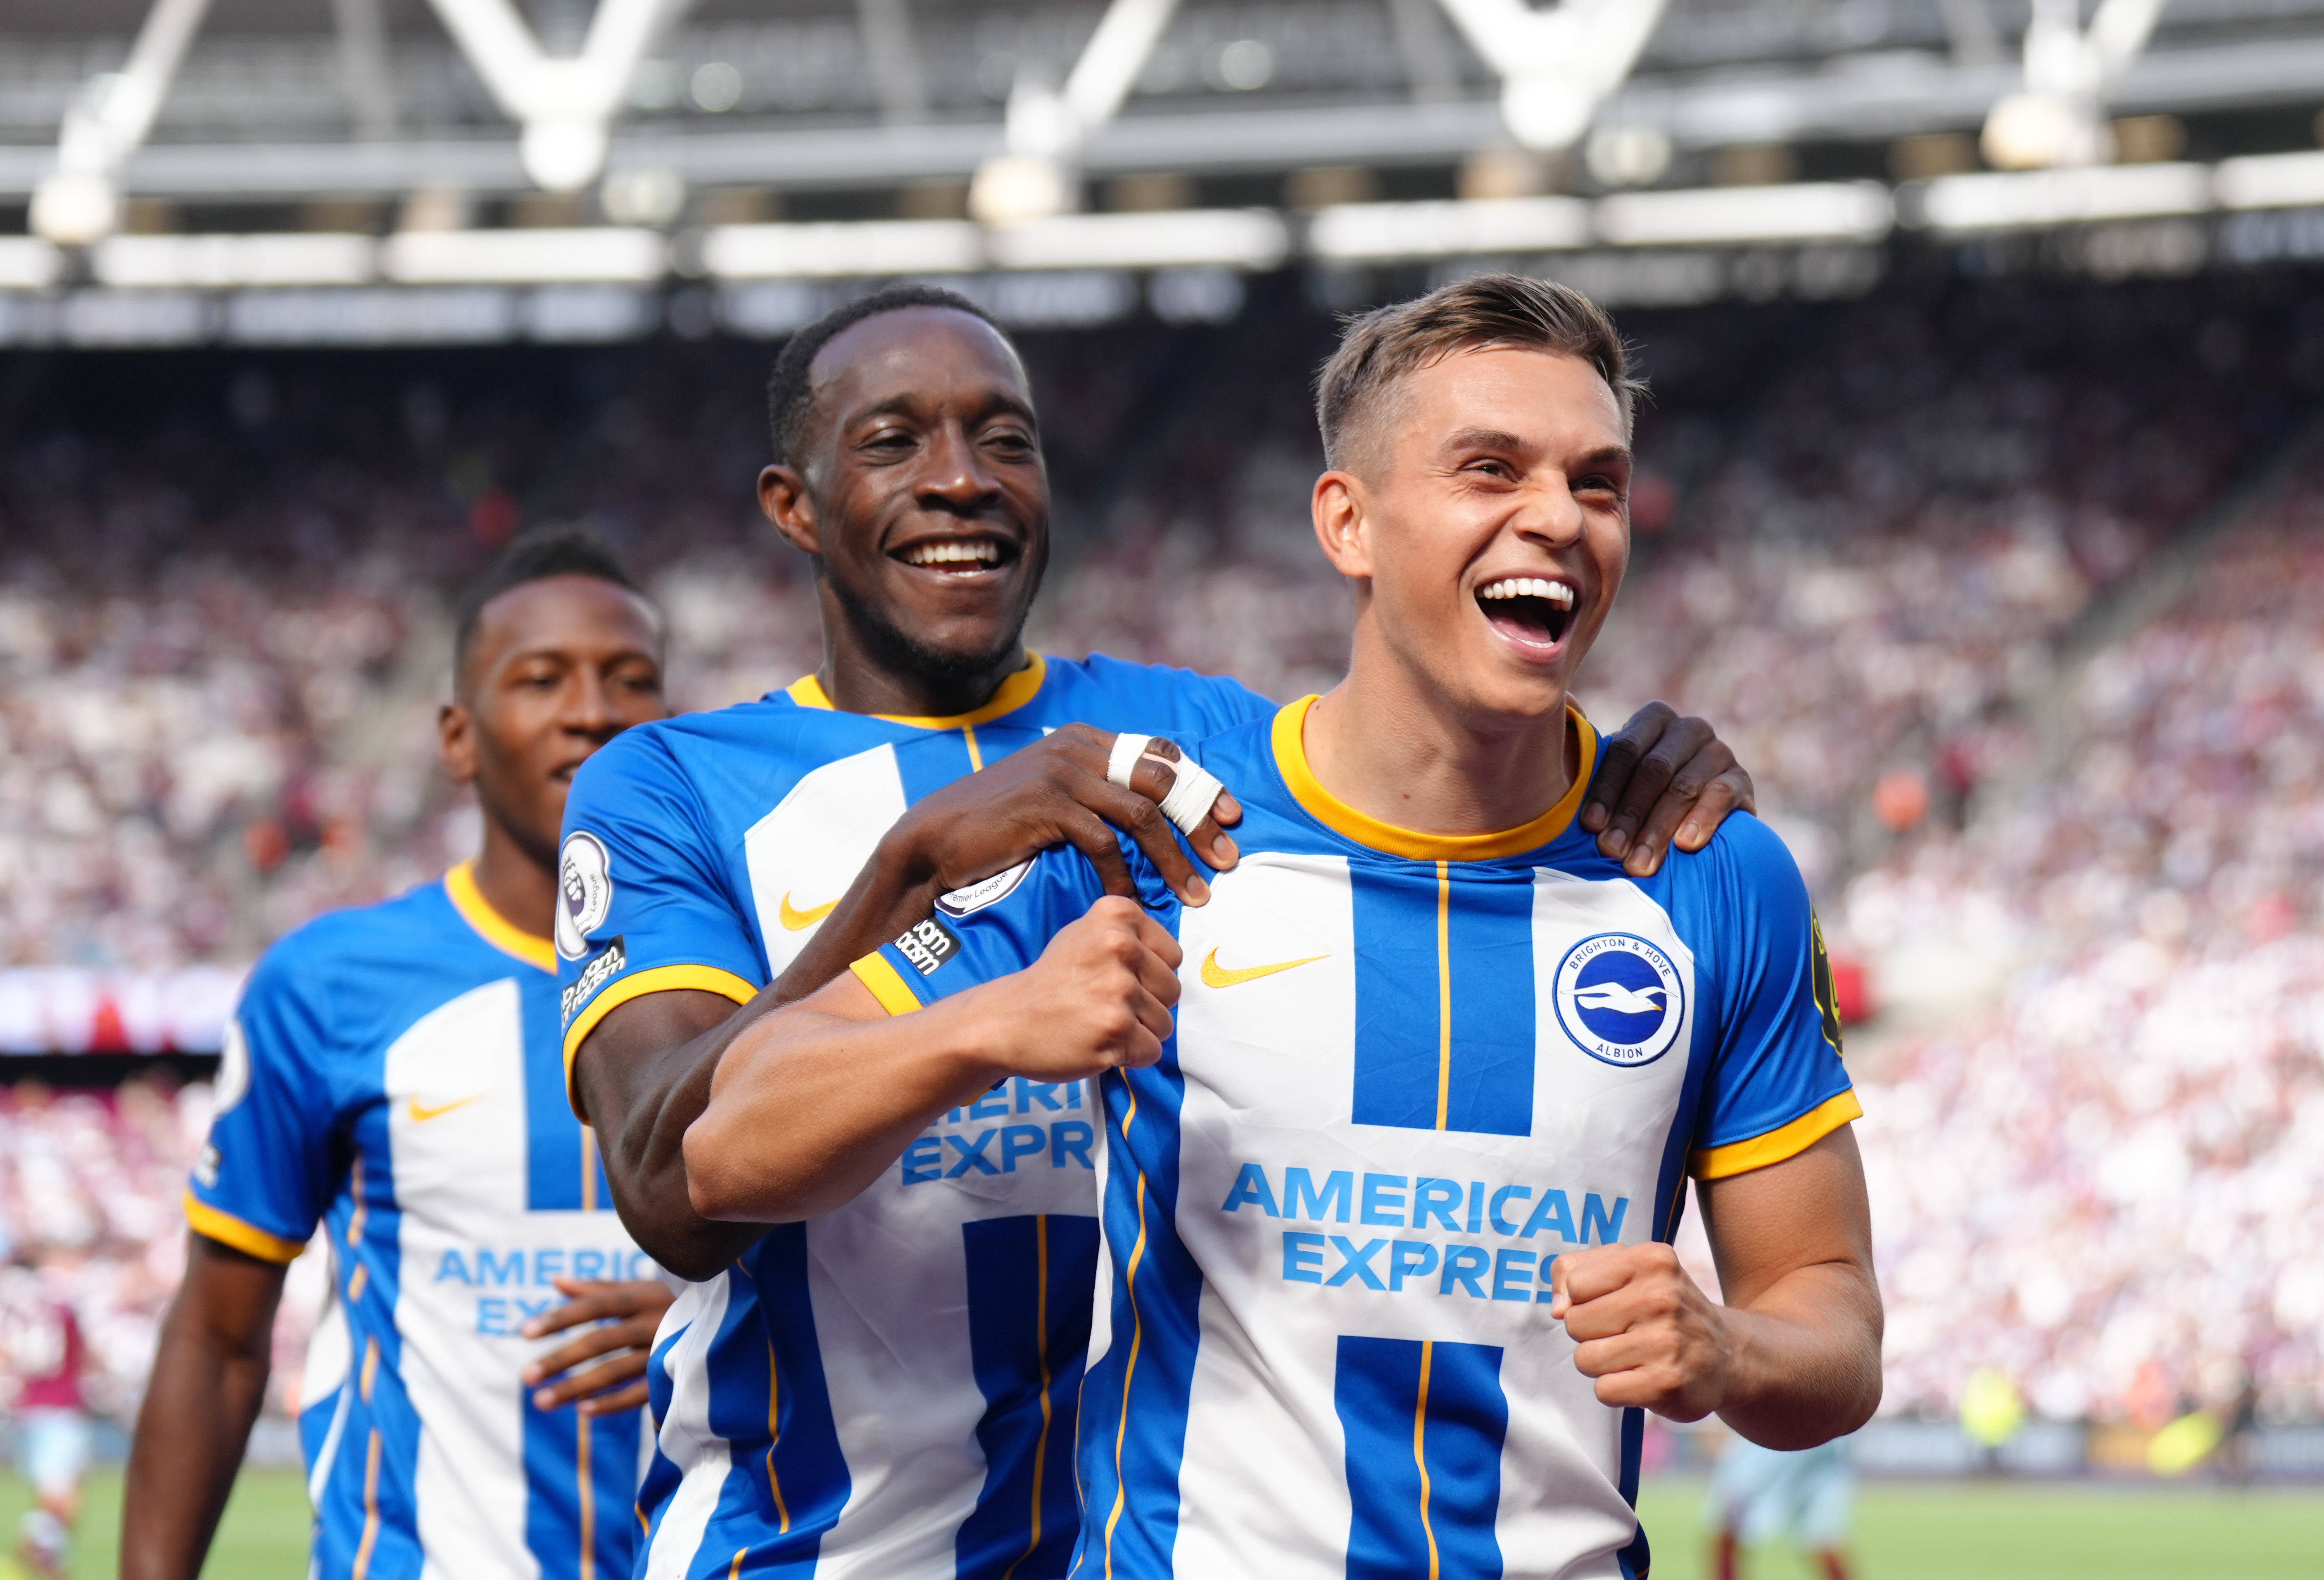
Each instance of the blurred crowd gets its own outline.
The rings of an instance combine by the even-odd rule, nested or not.
[[[1651,695],[1711,717],[1756,774],[1761,809],[1801,859],[1835,946],[1868,964],[1877,1015],[1855,1037],[1890,1333],[1888,1410],[1950,1413],[1969,1374],[1999,1367],[2045,1417],[2147,1419],[2257,1392],[2272,1417],[2324,1417],[2324,1258],[2304,1230],[2324,1203],[2324,805],[2305,791],[2324,762],[2324,538],[2311,418],[2324,394],[2324,315],[2282,279],[2172,284],[1900,283],[1849,306],[1708,308],[1626,319],[1655,387],[1640,419],[1633,574],[1582,694],[1609,726]],[[675,701],[712,707],[782,685],[819,658],[808,567],[767,537],[752,500],[765,347],[709,346],[421,360],[355,384],[296,363],[213,368],[198,389],[157,384],[127,418],[98,406],[86,360],[51,371],[52,400],[0,394],[0,966],[239,964],[302,918],[430,877],[473,842],[475,820],[435,773],[433,732],[458,583],[522,520],[587,519],[632,557],[671,620]],[[1284,698],[1329,684],[1342,662],[1349,597],[1315,555],[1305,522],[1316,455],[1305,381],[1333,333],[1330,314],[1294,297],[1222,330],[1111,329],[1028,338],[1059,502],[1057,561],[1030,634],[1045,651],[1112,653],[1231,674]],[[0,1115],[0,1220],[17,1239],[68,1245],[94,1350],[132,1386],[179,1258],[173,1204],[202,1119],[198,1089],[52,1098],[19,1089]]]

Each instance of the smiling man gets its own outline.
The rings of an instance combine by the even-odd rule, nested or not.
[[[333,1291],[300,1389],[300,1428],[316,1511],[313,1573],[392,1580],[441,1573],[514,1580],[578,1580],[626,1574],[633,1553],[645,1350],[671,1295],[614,1217],[593,1139],[565,1105],[552,927],[558,822],[574,769],[623,728],[664,715],[660,619],[603,546],[582,533],[554,529],[517,539],[471,593],[454,641],[455,698],[440,712],[440,758],[454,782],[475,786],[484,829],[479,856],[397,900],[318,918],[267,951],[237,1007],[220,1066],[217,1116],[188,1193],[190,1245],[184,1281],[166,1319],[130,1458],[122,1573],[129,1580],[190,1580],[198,1573],[267,1387],[274,1316],[288,1264],[327,1224]],[[549,1354],[540,1340],[579,1328]]]
[[[1113,830],[1126,831],[1144,868],[1192,905],[1210,893],[1204,868],[1232,867],[1234,798],[1173,789],[1165,763],[1112,764],[1113,730],[1163,730],[1194,739],[1275,711],[1235,682],[1109,659],[1049,660],[1025,651],[1020,632],[1048,556],[1049,497],[1032,396],[1015,347],[971,302],[931,287],[907,284],[855,301],[798,332],[769,381],[770,430],[779,458],[759,479],[765,514],[816,565],[825,656],[818,672],[760,702],[631,731],[584,770],[567,810],[561,931],[575,1100],[600,1128],[624,1219],[665,1264],[695,1280],[659,1338],[652,1376],[660,1437],[641,1497],[648,1575],[700,1576],[783,1567],[899,1577],[1040,1580],[1063,1573],[1079,1518],[1070,1458],[1098,1254],[1097,1114],[1087,1084],[1023,1081],[965,1102],[878,1182],[779,1224],[713,1222],[696,1210],[684,1145],[727,1045],[760,1015],[813,990],[936,906],[973,907],[1045,848],[1074,846],[1116,894],[1137,892]],[[1748,788],[1706,729],[1656,706],[1633,725],[1625,772],[1609,774],[1609,832],[1640,831],[1627,858],[1648,872],[1684,822],[1697,844]],[[816,1116],[803,1108],[770,1121],[811,1134]]]
[[[1313,496],[1317,538],[1357,592],[1351,666],[1340,686],[1203,742],[1186,755],[1237,790],[1239,860],[1193,908],[1130,850],[1138,901],[1110,895],[1079,853],[1050,850],[1010,881],[945,905],[821,992],[756,1022],[732,1043],[685,1148],[699,1206],[713,1217],[785,1221],[938,1164],[957,1116],[1003,1091],[1094,1089],[1103,1116],[1102,1295],[1081,1406],[1079,1576],[1627,1576],[1648,1567],[1633,1509],[1643,1408],[1690,1421],[1714,1411],[1754,1441],[1799,1447],[1854,1428],[1877,1403],[1880,1316],[1849,1091],[1807,894],[1780,842],[1750,818],[1641,878],[1599,852],[1576,823],[1602,744],[1569,697],[1627,567],[1631,381],[1613,325],[1566,288],[1499,275],[1473,279],[1357,320],[1323,374],[1318,411],[1330,464]],[[1720,1263],[1725,1305],[1693,1286],[1670,1250],[1691,1171]],[[1192,777],[1132,738],[1114,756]]]

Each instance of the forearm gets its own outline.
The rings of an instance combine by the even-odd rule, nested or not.
[[[933,1120],[989,1087],[1000,1073],[984,1032],[977,990],[902,1018],[850,1019],[803,1006],[778,1011],[733,1040],[720,1064],[708,1107],[688,1132],[684,1150],[693,1208],[707,1218],[767,1223],[798,1221],[841,1207],[874,1181]]]
[[[931,914],[939,891],[936,867],[918,850],[908,826],[886,835],[835,907],[761,1000],[771,1007],[801,1000],[838,977],[854,962],[893,940]]]
[[[175,1307],[161,1338],[135,1431],[127,1473],[124,1507],[134,1514],[124,1521],[120,1573],[124,1580],[196,1580],[242,1461],[250,1429],[263,1402],[270,1369],[267,1337],[250,1346],[236,1346]]]
[[[1729,1373],[1718,1414],[1741,1435],[1765,1447],[1784,1450],[1812,1447],[1854,1430],[1869,1419],[1881,1399],[1881,1305],[1870,1270],[1854,1262],[1841,1261],[1803,1267],[1785,1275],[1746,1305],[1723,1309]]]

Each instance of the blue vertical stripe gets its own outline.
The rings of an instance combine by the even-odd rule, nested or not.
[[[987,1408],[975,1430],[988,1465],[984,1488],[956,1539],[956,1573],[1007,1580],[1054,1580],[1066,1572],[1080,1520],[1072,1466],[1074,1408],[1086,1363],[1099,1223],[1086,1215],[1015,1216],[963,1225],[972,1364]]]
[[[973,770],[966,736],[961,729],[927,731],[895,744],[892,750],[905,802],[908,806],[964,776]]]
[[[1358,1124],[1515,1135],[1531,1134],[1536,1052],[1531,874],[1449,864],[1387,866],[1359,862],[1351,867],[1356,962],[1356,1028],[1351,1116]]]
[[[1350,1580],[1499,1580],[1503,1567],[1496,1530],[1508,1409],[1499,1377],[1501,1346],[1342,1336],[1338,1342],[1334,1397],[1345,1439],[1345,1465],[1352,1510],[1346,1565]]]
[[[556,980],[530,971],[521,982],[521,1048],[526,1127],[527,1208],[533,1211],[582,1209],[585,1206],[610,1207],[610,1198],[601,1187],[592,1191],[585,1187],[584,1135],[567,1098]],[[594,1147],[587,1163],[595,1169]]]
[[[1139,1070],[1109,1072],[1099,1084],[1108,1124],[1108,1171],[1102,1223],[1112,1267],[1109,1339],[1105,1354],[1090,1370],[1081,1402],[1077,1461],[1084,1506],[1084,1530],[1071,1573],[1080,1580],[1171,1580],[1191,1388],[1200,1333],[1201,1272],[1176,1232],[1179,1177],[1179,1123],[1185,1088],[1174,1035],[1156,1065]],[[1169,906],[1166,920],[1176,932],[1176,913]]]

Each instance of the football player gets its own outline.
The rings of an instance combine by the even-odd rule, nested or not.
[[[1008,1085],[960,1106],[920,1162],[809,1222],[720,1224],[696,1211],[682,1145],[729,1040],[757,1014],[815,988],[936,903],[1059,843],[1076,846],[1121,894],[1133,888],[1113,828],[1191,905],[1209,892],[1205,870],[1233,867],[1233,798],[1177,797],[1158,766],[1108,777],[1109,732],[1140,728],[1197,737],[1274,711],[1236,683],[1103,658],[1068,662],[1027,653],[1019,634],[1047,557],[1049,501],[1033,401],[1017,351],[976,307],[935,288],[904,285],[844,307],[793,337],[770,380],[770,418],[779,460],[759,482],[766,515],[816,565],[826,653],[819,672],[759,703],[632,730],[586,766],[567,808],[560,924],[576,1101],[601,1132],[622,1216],[663,1264],[694,1280],[659,1335],[651,1378],[659,1439],[641,1497],[647,1575],[703,1575],[798,1564],[892,1576],[1044,1576],[1062,1573],[1078,1518],[1069,1455],[1098,1254],[1096,1098],[1085,1083]],[[1639,836],[1628,855],[1646,873],[1688,813],[1698,841],[1748,789],[1707,730],[1656,709],[1637,724],[1600,819]]]
[[[1780,841],[1749,818],[1642,878],[1600,853],[1577,822],[1602,746],[1570,694],[1628,565],[1631,380],[1614,326],[1578,292],[1529,278],[1489,275],[1354,322],[1319,384],[1327,465],[1312,500],[1317,538],[1357,593],[1353,648],[1344,681],[1178,754],[1125,733],[1108,750],[1115,778],[1157,762],[1176,786],[1234,789],[1239,859],[1194,906],[1132,846],[1136,899],[1114,896],[1079,852],[1050,850],[1003,880],[954,896],[827,988],[747,1027],[728,1048],[684,1150],[697,1204],[710,1217],[822,1224],[948,1180],[968,1116],[1042,1092],[1091,1092],[1102,1117],[1101,1297],[1083,1391],[1077,1575],[1644,1575],[1648,1557],[1634,1510],[1643,1409],[1689,1421],[1714,1412],[1755,1442],[1803,1447],[1854,1429],[1878,1402],[1880,1317],[1850,1090],[1809,896]],[[1708,1300],[1669,1246],[1692,1173],[1727,1300]]]
[[[300,1425],[315,1510],[314,1573],[390,1580],[438,1572],[526,1580],[626,1575],[634,1548],[643,1360],[670,1293],[613,1213],[593,1138],[565,1102],[552,924],[558,822],[574,769],[623,728],[665,715],[660,618],[601,543],[568,529],[519,538],[474,591],[455,637],[455,699],[441,711],[441,758],[454,780],[475,785],[484,830],[478,857],[394,901],[324,916],[277,942],[259,963],[230,1026],[217,1086],[218,1111],[187,1197],[191,1238],[185,1280],[166,1319],[129,1462],[123,1571],[129,1580],[190,1580],[198,1573],[267,1387],[272,1329],[287,1264],[327,1225],[333,1294],[300,1388]],[[574,1336],[547,1355],[539,1340],[563,1331]]]

